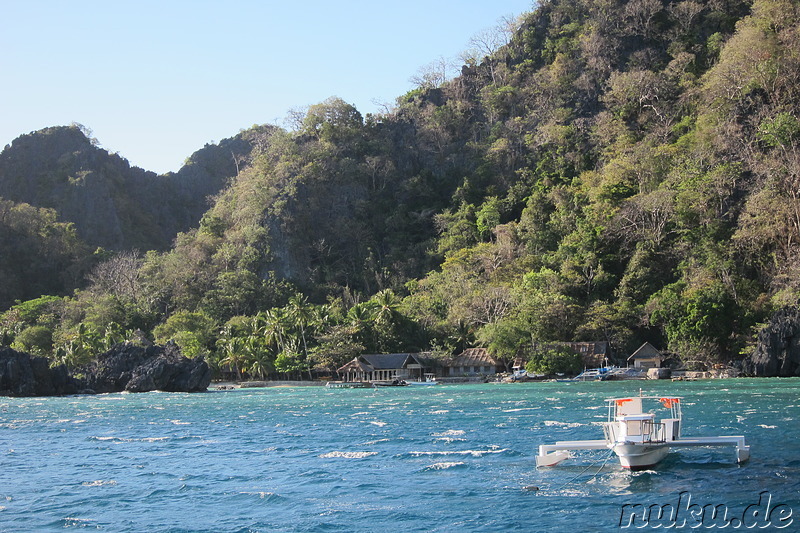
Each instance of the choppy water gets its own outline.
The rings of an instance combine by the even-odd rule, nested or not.
[[[0,398],[0,532],[51,531],[76,528],[110,531],[207,531],[256,532],[279,531],[546,531],[617,531],[624,504],[676,504],[681,492],[700,504],[724,505],[739,515],[765,491],[794,515],[787,531],[800,531],[800,380],[762,379],[683,383],[648,382],[463,385],[374,389],[274,388],[187,394],[158,393],[24,399]],[[604,462],[606,452],[596,452],[555,468],[536,469],[534,459],[539,444],[562,440],[602,438],[602,429],[592,423],[605,419],[604,398],[637,393],[641,386],[646,393],[684,396],[684,435],[745,434],[751,446],[751,462],[737,467],[732,448],[675,450],[655,471],[632,473],[622,470],[614,458]]]

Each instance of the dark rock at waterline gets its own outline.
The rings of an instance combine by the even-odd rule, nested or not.
[[[33,356],[5,347],[0,347],[0,396],[22,396],[20,397],[120,392],[124,391],[139,392],[158,390],[172,392],[197,392],[206,390],[211,380],[211,370],[203,358],[191,359],[183,357],[178,346],[171,342],[163,346],[152,345],[144,347],[130,343],[122,343],[113,347],[87,366],[76,370],[72,376],[63,365],[50,368],[47,358]]]
[[[158,390],[170,392],[197,392],[206,390],[211,381],[211,369],[202,357],[191,359],[184,357],[176,344],[170,342],[163,346],[153,345],[144,347],[130,343],[117,344],[108,351],[102,354],[85,369],[85,377],[82,384],[84,389],[90,389],[98,393],[127,391],[134,392],[144,392]]]
[[[68,374],[66,367],[62,365],[51,368],[47,359],[30,355],[24,352],[19,352],[8,347],[0,347],[0,395],[25,397],[34,396],[51,396],[77,393],[79,389],[78,382]]]
[[[800,376],[800,307],[786,307],[776,312],[765,327],[759,332],[756,347],[752,355],[744,360],[742,366],[743,373],[747,375],[767,377],[781,377]]]

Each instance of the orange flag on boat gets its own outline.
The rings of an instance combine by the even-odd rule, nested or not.
[[[668,398],[664,397],[666,398],[659,398],[661,399],[659,401],[663,404],[665,408],[670,408],[675,404],[679,403],[679,399],[677,398]]]

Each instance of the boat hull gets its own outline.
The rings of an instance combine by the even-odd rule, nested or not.
[[[622,467],[633,471],[649,469],[665,458],[669,451],[669,446],[666,444],[618,444],[613,447],[613,451],[617,454]]]

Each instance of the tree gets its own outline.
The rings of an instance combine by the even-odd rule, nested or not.
[[[166,322],[156,327],[154,331],[156,342],[162,344],[171,340],[180,346],[184,355],[191,358],[199,356],[208,356],[214,346],[217,336],[217,327],[213,318],[202,312],[179,311],[168,318]]]
[[[671,350],[680,355],[684,362],[698,362],[702,364],[708,364],[728,361],[738,353],[740,347],[732,333],[738,330],[737,326],[746,315],[736,303],[723,283],[716,280],[703,279],[689,285],[684,279],[669,285],[653,295],[647,305],[650,322],[663,328]]]
[[[86,278],[93,284],[95,292],[110,294],[121,301],[138,302],[142,296],[143,290],[140,275],[140,270],[144,261],[142,256],[137,250],[132,251],[125,251],[118,253],[109,259],[95,266]]]
[[[357,332],[356,327],[348,324],[337,324],[329,327],[323,332],[317,336],[318,345],[311,350],[311,359],[317,367],[333,372],[358,355],[365,352],[366,347],[357,340]]]
[[[577,374],[583,370],[583,363],[581,355],[565,347],[552,347],[535,351],[526,365],[526,371],[533,374],[541,374],[545,375],[564,374],[573,375]]]
[[[476,225],[478,232],[483,240],[487,240],[492,236],[492,231],[500,222],[500,203],[498,197],[489,197],[484,203],[477,212],[476,219]]]
[[[53,333],[51,329],[42,325],[34,325],[26,328],[19,332],[13,342],[12,347],[18,350],[28,352],[34,355],[39,356],[49,357],[52,351],[53,345]]]
[[[419,88],[424,90],[433,89],[441,87],[444,83],[450,79],[450,73],[453,67],[452,62],[442,57],[420,68],[410,81]]]
[[[323,102],[309,107],[306,116],[303,121],[302,132],[313,136],[319,140],[324,142],[344,145],[353,141],[363,125],[363,120],[361,115],[355,107],[338,97],[330,97]]]

